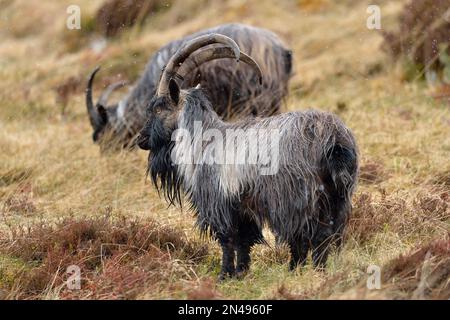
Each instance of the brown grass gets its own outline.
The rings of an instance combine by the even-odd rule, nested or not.
[[[164,1],[166,6],[170,5],[170,1],[150,0],[107,0],[98,10],[96,14],[96,27],[99,33],[107,37],[111,37],[136,24],[142,24],[150,13],[154,13],[163,6]]]
[[[445,239],[440,239],[423,246],[408,254],[402,255],[391,261],[384,267],[382,280],[385,285],[385,290],[398,291],[405,294],[405,298],[422,299],[450,299],[450,241],[448,237]]]
[[[375,236],[384,232],[393,232],[404,239],[411,235],[426,234],[432,234],[435,232],[444,232],[447,228],[447,222],[450,217],[450,208],[448,200],[448,194],[444,192],[439,193],[435,192],[431,193],[419,194],[409,202],[397,195],[387,195],[383,192],[378,200],[369,193],[362,193],[357,195],[355,200],[352,215],[349,222],[347,235],[360,243],[364,243],[370,240]]]
[[[391,53],[396,58],[400,57],[407,60],[411,63],[416,65],[420,70],[427,69],[440,71],[445,67],[439,58],[440,49],[448,52],[450,41],[448,35],[450,32],[450,18],[449,4],[448,0],[410,0],[405,6],[399,18],[400,24],[399,32],[384,32],[384,48]]]
[[[211,279],[206,279],[201,282],[196,286],[190,289],[189,290],[187,294],[187,298],[191,300],[215,300],[223,298],[223,297],[217,290],[216,284],[215,280]]]
[[[347,272],[340,272],[324,281],[320,285],[309,291],[299,294],[293,292],[284,285],[279,286],[273,294],[272,299],[295,300],[306,299],[311,297],[341,299],[431,299],[448,300],[450,296],[450,241],[448,237],[444,239],[438,239],[400,256],[394,258],[381,267],[381,289],[368,289],[365,276],[360,276],[356,284],[347,280],[348,276]]]
[[[56,292],[61,298],[132,299],[149,290],[158,291],[165,282],[169,283],[174,278],[195,279],[195,274],[190,269],[191,264],[200,262],[207,254],[207,249],[204,244],[189,241],[184,233],[171,227],[161,225],[150,219],[143,221],[121,217],[106,216],[102,217],[81,219],[65,218],[53,224],[43,222],[27,226],[14,226],[8,232],[1,235],[0,255],[18,259],[24,264],[24,268],[16,270],[14,282],[0,283],[4,290],[10,290],[10,298],[33,298],[43,296],[50,296]],[[66,269],[73,264],[81,268],[82,274],[82,291],[70,291],[65,284],[67,278]]]
[[[61,83],[54,87],[56,98],[55,102],[59,105],[61,105],[61,115],[63,116],[65,115],[66,107],[71,97],[77,94],[81,94],[84,90],[84,86],[85,86],[84,82],[81,77],[71,76]]]
[[[33,200],[33,194],[32,187],[29,183],[25,183],[20,185],[18,189],[13,194],[6,198],[3,209],[4,213],[15,214],[23,214],[27,215],[32,214],[36,211],[36,206]]]
[[[372,161],[370,161],[362,164],[360,167],[359,181],[363,183],[372,184],[378,183],[388,178],[388,176],[386,172],[385,171],[384,166],[380,163]]]

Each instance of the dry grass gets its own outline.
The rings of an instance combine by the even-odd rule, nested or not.
[[[98,9],[96,16],[96,29],[102,34],[107,37],[111,37],[137,24],[139,26],[143,23],[149,14],[157,12],[164,5],[162,1],[152,0],[108,0]],[[166,7],[170,4],[167,2]]]
[[[150,219],[142,220],[107,215],[96,218],[65,218],[53,224],[44,221],[27,226],[19,225],[12,226],[10,230],[1,234],[0,256],[20,262],[21,268],[8,268],[8,276],[4,276],[5,266],[0,267],[1,286],[9,292],[6,298],[16,298],[20,299],[50,297],[93,299],[134,299],[148,292],[156,295],[163,291],[165,292],[182,280],[191,281],[198,279],[192,269],[192,265],[199,263],[207,256],[207,248],[205,244],[188,240],[184,233],[169,226],[163,226]],[[66,284],[68,275],[65,270],[72,265],[77,265],[82,271],[81,290],[69,290]]]
[[[379,32],[365,29],[368,1],[279,1],[275,4],[271,1],[175,1],[172,6],[148,18],[140,29],[125,30],[99,51],[93,49],[90,31],[92,20],[102,1],[81,1],[83,31],[65,29],[66,9],[71,2],[43,0],[38,3],[22,0],[1,0],[0,5],[0,106],[0,230],[3,236],[0,258],[0,295],[9,298],[63,299],[68,298],[284,298],[448,298],[448,282],[433,280],[448,269],[448,246],[437,244],[440,251],[425,260],[429,242],[447,239],[450,228],[450,111],[447,102],[432,98],[432,93],[422,81],[404,82],[400,66],[392,63],[380,48],[383,38]],[[202,28],[229,21],[237,21],[267,27],[280,34],[294,49],[296,73],[291,82],[291,94],[286,104],[285,110],[302,110],[310,107],[336,112],[353,130],[359,143],[362,160],[362,171],[346,242],[340,254],[332,255],[325,272],[314,271],[309,264],[303,271],[287,272],[287,249],[257,245],[253,253],[253,263],[250,274],[241,281],[232,280],[218,284],[213,279],[218,275],[220,255],[216,244],[198,238],[191,213],[168,207],[145,179],[146,154],[137,151],[101,155],[91,140],[91,131],[86,115],[82,90],[67,85],[67,105],[62,116],[62,103],[56,90],[76,79],[83,81],[93,67],[102,63],[102,72],[97,90],[118,77],[133,82],[154,50],[168,41]],[[381,7],[383,28],[394,31],[397,27],[396,18],[406,1],[378,1]],[[82,291],[69,291],[64,285],[66,265],[79,263],[82,267]],[[365,287],[367,265],[382,266],[383,290],[368,291]],[[431,258],[433,290],[420,292],[420,271]],[[162,242],[155,238],[145,242],[150,229],[164,238],[174,230],[176,236]],[[99,260],[99,245],[113,242],[109,256]],[[209,256],[193,261],[190,254],[206,246]],[[391,271],[399,261],[406,266],[399,271]],[[179,244],[167,251],[166,241]],[[144,252],[134,249],[144,245]]]
[[[324,281],[318,286],[309,291],[305,291],[299,294],[293,292],[283,284],[278,287],[271,298],[292,300],[305,299],[313,297],[320,298],[345,299],[433,299],[448,300],[450,296],[450,240],[447,238],[436,240],[389,261],[382,268],[381,288],[376,290],[367,289],[367,278],[363,277],[355,283],[355,278],[352,282],[348,281],[348,270],[340,272]],[[339,293],[334,292],[337,286],[341,289]]]
[[[415,64],[419,71],[423,71],[423,69],[440,70],[444,68],[442,61],[439,56],[440,50],[448,51],[450,42],[448,35],[450,32],[450,18],[449,4],[448,0],[410,0],[406,5],[399,18],[400,22],[400,27],[398,32],[388,32],[384,33],[385,41],[384,48],[395,57],[405,59],[411,64]]]

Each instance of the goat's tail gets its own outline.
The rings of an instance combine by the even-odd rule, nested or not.
[[[285,50],[284,55],[285,68],[285,72],[288,76],[288,77],[292,76],[293,68],[293,64],[292,51],[290,50]]]
[[[329,182],[340,198],[348,198],[351,194],[356,183],[356,179],[358,167],[357,162],[357,153],[355,149],[350,147],[339,144],[335,144],[332,148],[329,149],[326,155],[326,164],[325,166]]]
[[[334,144],[326,153],[324,160],[323,167],[324,174],[322,178],[326,189],[325,198],[322,199],[322,207],[324,216],[332,219],[333,223],[332,228],[336,245],[339,249],[342,243],[344,230],[351,212],[351,196],[356,185],[358,166],[357,152],[355,148],[339,144]]]

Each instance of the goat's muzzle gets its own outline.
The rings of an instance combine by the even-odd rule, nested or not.
[[[150,150],[150,146],[149,139],[150,141],[150,136],[142,132],[141,132],[137,138],[136,143],[139,147],[140,149],[145,150]]]

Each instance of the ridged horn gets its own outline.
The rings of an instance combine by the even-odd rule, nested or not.
[[[179,68],[177,72],[176,78],[183,81],[185,77],[197,68],[204,63],[214,60],[218,59],[229,58],[235,58],[233,50],[229,47],[223,46],[218,46],[220,47],[206,48],[198,51],[192,54]],[[250,66],[254,69],[258,76],[259,83],[262,84],[262,72],[257,62],[253,58],[242,52],[240,54],[240,61],[244,62]]]
[[[109,97],[113,91],[126,85],[127,83],[124,81],[120,81],[111,84],[104,90],[99,99],[97,104],[106,107],[108,102]]]
[[[212,33],[214,34],[209,34],[198,37],[189,41],[180,49],[173,55],[167,64],[162,73],[157,93],[158,97],[159,96],[167,95],[169,91],[169,85],[170,79],[174,77],[177,73],[178,69],[187,58],[196,50],[209,45],[217,43],[223,44],[231,48],[237,61],[239,61],[240,55],[240,50],[238,46],[235,41],[228,37],[223,35]]]
[[[92,97],[92,87],[94,79],[96,74],[100,69],[98,65],[94,70],[89,77],[88,83],[86,89],[86,104],[90,122],[93,128],[96,129],[99,125],[100,121],[100,117],[94,105],[94,103]]]

